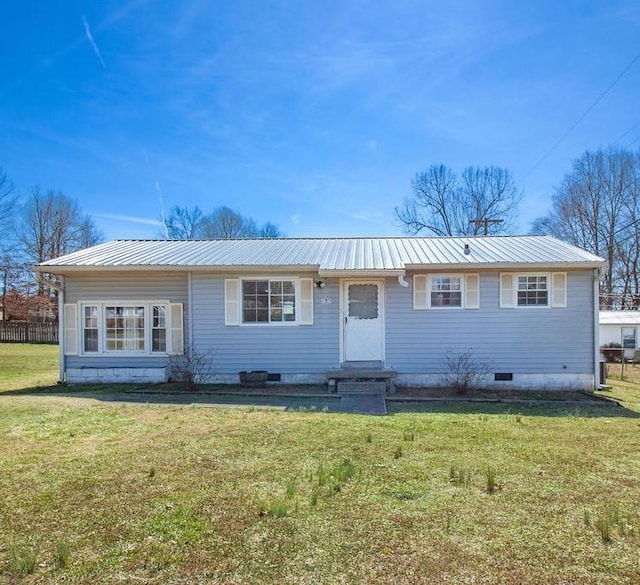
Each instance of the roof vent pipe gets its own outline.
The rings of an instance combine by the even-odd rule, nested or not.
[[[469,244],[465,244],[464,247],[464,253],[465,255],[469,255],[471,252]]]

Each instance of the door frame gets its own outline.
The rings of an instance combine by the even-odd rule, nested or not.
[[[378,300],[379,306],[379,313],[381,321],[381,361],[384,366],[386,363],[386,303],[385,284],[386,282],[384,278],[366,278],[360,277],[348,278],[339,278],[339,359],[340,365],[346,361],[346,337],[345,327],[346,307],[345,303],[346,293],[346,289],[349,284],[378,284],[379,296]]]

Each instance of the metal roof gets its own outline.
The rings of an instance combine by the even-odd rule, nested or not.
[[[640,325],[640,311],[636,310],[619,310],[617,311],[599,311],[599,321],[600,325]]]
[[[424,268],[553,267],[597,267],[605,265],[603,259],[557,239],[546,236],[502,236],[498,237],[400,237],[243,239],[195,240],[116,240],[72,253],[43,263],[35,267],[37,271],[63,274],[77,270],[98,269],[204,269],[217,270],[232,269],[255,270],[267,268],[313,270],[322,275],[357,273],[403,273],[407,270]]]

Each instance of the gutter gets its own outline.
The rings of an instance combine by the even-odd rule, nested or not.
[[[602,381],[600,378],[600,360],[599,337],[599,285],[603,272],[603,268],[595,268],[593,271],[593,322],[594,332],[593,336],[594,344],[594,389],[596,390],[601,388]]]
[[[59,329],[58,333],[59,337],[59,383],[64,383],[66,371],[64,344],[64,285],[59,285],[56,283],[45,278],[42,272],[34,269],[33,272],[38,282],[39,283],[48,288],[55,290],[58,294],[58,315]]]

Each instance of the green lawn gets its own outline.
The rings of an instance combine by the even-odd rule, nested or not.
[[[0,396],[0,583],[10,583],[464,583],[640,583],[640,389],[628,381],[609,391],[627,407],[584,409],[439,404],[424,412],[397,413],[384,417],[228,407],[222,408],[111,403],[71,394],[67,396],[6,392]],[[10,380],[11,388],[30,387],[46,375],[27,367],[24,380],[3,371],[12,367],[8,357],[22,352],[0,347],[0,380]],[[52,348],[31,346],[28,361],[52,360],[51,380],[57,379]]]
[[[58,367],[59,359],[59,353],[58,346],[49,345],[0,343],[0,391],[21,389],[55,384],[59,377]]]

